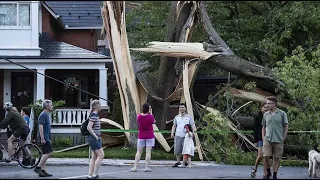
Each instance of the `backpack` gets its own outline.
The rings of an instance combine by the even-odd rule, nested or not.
[[[80,127],[80,131],[82,136],[88,136],[89,134],[89,130],[88,132],[87,128],[89,121],[91,113],[88,118],[84,121]]]

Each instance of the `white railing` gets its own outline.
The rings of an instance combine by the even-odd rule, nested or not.
[[[80,125],[88,118],[90,113],[90,109],[56,109],[57,115],[58,120],[52,120],[52,125],[67,125],[71,126],[76,125]]]

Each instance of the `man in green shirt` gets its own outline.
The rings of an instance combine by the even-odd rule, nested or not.
[[[15,112],[13,109],[13,106],[11,102],[7,102],[4,104],[4,108],[7,112],[7,114],[4,120],[0,122],[0,129],[4,129],[5,128],[9,125],[12,130],[13,133],[8,140],[8,155],[9,155],[8,159],[5,160],[10,161],[11,161],[11,157],[14,153],[13,148],[13,141],[20,137],[22,140],[23,141],[19,144],[22,146],[23,146],[25,142],[30,130],[26,122],[20,114],[19,112]]]
[[[263,176],[263,179],[270,179],[271,173],[269,167],[268,169],[270,159],[269,157],[273,155],[273,179],[277,179],[277,175],[278,169],[280,165],[280,159],[283,153],[283,144],[287,136],[288,128],[288,121],[287,116],[285,112],[277,108],[277,99],[274,97],[268,97],[266,103],[268,107],[269,111],[265,112],[263,116],[262,125],[263,151],[263,155],[265,160],[264,165],[264,172],[269,172]]]

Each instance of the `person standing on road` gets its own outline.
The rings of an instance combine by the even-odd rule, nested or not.
[[[267,110],[268,107],[267,106],[265,101],[260,103],[260,111],[255,115],[254,120],[253,133],[254,131],[254,140],[255,144],[258,148],[258,155],[256,159],[254,168],[253,168],[251,176],[254,177],[255,177],[257,170],[258,167],[263,157],[262,150],[263,145],[262,134],[262,123],[263,115]],[[270,169],[269,170],[270,172]]]
[[[268,109],[268,111],[264,113],[262,122],[263,128],[262,126],[263,149],[263,155],[265,160],[264,165],[264,169],[265,175],[264,173],[263,179],[270,179],[272,173],[266,173],[268,168],[270,159],[269,156],[273,156],[273,179],[277,179],[277,175],[278,169],[280,165],[280,158],[282,157],[283,151],[284,142],[287,136],[288,130],[288,123],[287,114],[283,111],[277,108],[277,101],[276,97],[270,96],[272,97],[268,97],[266,102]]]
[[[184,128],[185,128],[186,135],[185,136],[183,148],[182,155],[183,153],[183,164],[179,165],[179,167],[191,167],[191,156],[194,156],[194,152],[195,150],[193,138],[194,138],[193,132],[192,128],[190,124],[186,124]]]
[[[38,118],[39,128],[38,138],[40,141],[41,146],[43,155],[38,165],[34,170],[39,176],[40,177],[50,177],[53,175],[46,172],[46,164],[48,159],[51,155],[52,154],[51,137],[51,118],[50,114],[53,110],[52,101],[47,99],[43,101],[42,106],[44,110],[41,113]]]
[[[27,138],[26,143],[30,143],[31,139],[32,129],[33,131],[33,126],[32,122],[31,122],[29,117],[30,115],[30,109],[27,107],[23,107],[21,110],[20,114],[21,114],[28,125],[30,130],[29,134]]]
[[[101,164],[104,157],[104,152],[102,148],[101,132],[100,131],[101,127],[100,120],[98,114],[99,113],[101,109],[101,105],[99,100],[93,100],[91,104],[91,113],[89,117],[89,122],[87,128],[87,129],[89,133],[88,139],[90,148],[91,148],[91,157],[89,167],[89,174],[87,178],[90,179],[99,179],[98,172]]]
[[[152,111],[151,107],[148,103],[144,103],[142,109],[142,113],[138,115],[137,119],[138,127],[138,132],[137,151],[135,157],[135,162],[134,167],[130,169],[130,171],[135,172],[137,171],[137,167],[141,157],[144,147],[146,148],[145,167],[144,171],[147,172],[151,172],[151,170],[149,167],[150,162],[151,158],[151,152],[152,148],[155,144],[155,138],[153,129],[153,125],[155,122],[154,116],[152,115]]]
[[[177,167],[181,164],[180,161],[184,143],[184,141],[186,133],[184,130],[184,128],[186,124],[190,124],[191,125],[193,130],[196,131],[194,121],[190,115],[186,113],[186,104],[182,103],[180,103],[179,106],[179,113],[174,119],[172,128],[171,133],[171,138],[174,138],[174,154],[176,155],[176,159],[177,161],[173,167]]]

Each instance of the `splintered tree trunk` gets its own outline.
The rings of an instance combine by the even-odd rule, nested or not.
[[[138,98],[138,94],[137,89],[135,82],[135,75],[131,68],[132,66],[131,62],[130,53],[128,49],[128,44],[125,23],[124,8],[124,3],[119,1],[112,2],[110,1],[105,1],[103,4],[102,13],[104,21],[103,20],[105,30],[107,35],[113,61],[118,86],[120,95],[124,125],[125,129],[136,129],[136,123],[133,122],[136,118],[140,105]],[[129,143],[134,146],[136,142],[135,134],[127,135]]]
[[[272,87],[270,92],[277,93],[279,85],[283,85],[283,83],[272,77],[271,70],[265,67],[255,64],[236,56],[233,52],[218,34],[213,27],[210,20],[205,7],[205,3],[202,1],[179,1],[176,6],[177,8],[176,12],[183,16],[181,17],[186,17],[185,13],[189,13],[189,17],[193,16],[194,12],[197,12],[201,22],[204,28],[207,33],[212,44],[204,43],[201,44],[197,43],[186,43],[188,38],[181,33],[182,32],[186,34],[191,31],[185,28],[189,26],[184,26],[184,31],[177,30],[180,34],[179,42],[171,40],[165,40],[165,42],[151,42],[147,48],[133,48],[132,50],[147,52],[164,57],[174,57],[178,58],[177,64],[181,58],[193,58],[202,60],[206,60],[213,63],[219,67],[243,78],[253,80],[257,82],[257,84],[265,84],[269,87]],[[185,81],[192,81],[194,73],[186,80],[188,65],[184,67],[184,80],[183,87],[184,93],[180,94],[182,101],[186,100],[188,111],[188,113],[193,114],[193,112],[189,90],[192,83]],[[250,144],[254,146],[244,135],[237,131],[237,130],[231,122],[229,122],[229,128],[235,131]],[[192,4],[196,9],[189,8],[189,11],[183,11],[178,7],[188,3]],[[253,98],[250,100],[261,101],[261,96],[253,96],[252,93],[249,97],[245,95],[245,98]],[[188,18],[185,22],[185,25],[189,23],[193,24],[193,19]],[[173,94],[178,94],[178,86]],[[198,68],[195,65],[193,73]],[[159,81],[163,85],[164,81]],[[162,73],[166,71],[158,71]],[[161,79],[163,76],[159,74]],[[173,27],[177,27],[174,24]],[[177,20],[176,22],[181,22]]]
[[[137,114],[140,113],[141,106],[146,100],[147,95],[146,91],[142,85],[136,81],[136,77],[133,68],[132,60],[131,59],[127,37],[125,19],[125,5],[124,1],[104,1],[102,10],[103,24],[103,28],[102,33],[106,32],[116,75],[117,83],[120,95],[124,124],[124,128],[127,129],[133,130],[138,128],[136,120]],[[137,138],[137,133],[129,133],[125,132],[127,137],[130,145],[134,147],[136,146]],[[171,150],[161,133],[155,133],[156,138],[161,144],[165,149],[167,151]],[[153,127],[157,130],[157,125]]]
[[[179,42],[179,40],[184,40],[184,38],[180,38],[181,36],[189,38],[189,33],[182,35],[184,25],[185,25],[188,19],[191,8],[191,4],[180,4],[179,1],[173,1],[171,5],[170,14],[169,20],[167,26],[167,31],[164,40],[166,42]],[[158,79],[154,87],[156,93],[160,98],[164,99],[170,96],[175,85],[175,79],[179,77],[176,73],[176,69],[175,68],[177,63],[176,58],[168,57],[161,57],[159,70],[158,71]],[[156,122],[160,129],[165,129],[166,123],[170,102],[171,101],[165,100],[161,100],[155,99],[149,96],[148,101],[153,107],[153,113],[157,121]]]

